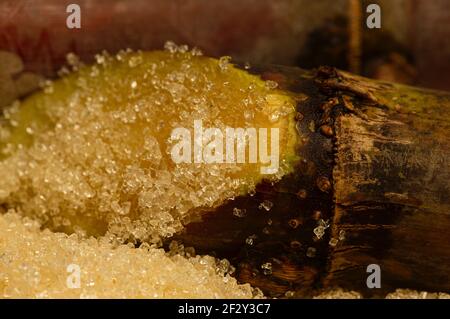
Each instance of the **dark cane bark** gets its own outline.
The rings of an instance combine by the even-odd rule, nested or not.
[[[324,284],[342,286],[358,290],[368,295],[385,293],[399,287],[431,291],[450,291],[450,233],[448,229],[450,222],[450,154],[449,141],[450,123],[448,115],[450,108],[450,94],[377,83],[343,74],[332,74],[325,85],[332,89],[335,83],[350,85],[349,89],[342,89],[341,94],[359,95],[352,91],[353,87],[370,94],[354,100],[353,107],[359,111],[338,116],[335,123],[336,133],[336,164],[333,171],[335,207],[332,231],[334,235],[343,230],[346,234],[344,242],[329,253],[330,264]],[[368,290],[364,279],[367,275],[366,268],[368,264],[378,264],[381,268],[381,289]]]

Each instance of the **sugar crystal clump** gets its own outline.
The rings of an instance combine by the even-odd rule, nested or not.
[[[316,256],[316,248],[312,247],[308,247],[306,254],[308,256],[306,257],[313,258]]]
[[[257,236],[256,235],[252,235],[248,237],[247,237],[245,241],[247,245],[248,245],[252,246],[257,238]]]
[[[266,211],[270,211],[270,210],[273,206],[273,202],[272,202],[268,200],[264,200],[263,203],[262,201],[258,207],[260,209],[264,209]]]
[[[236,207],[234,208],[233,209],[233,215],[237,217],[245,217],[246,215],[246,209],[240,209]]]
[[[268,275],[272,274],[272,264],[269,262],[262,264],[261,267],[263,271],[264,275]]]
[[[177,254],[171,256],[162,250],[148,246],[135,249],[123,244],[115,248],[105,239],[81,239],[76,235],[69,236],[62,233],[54,233],[48,230],[41,231],[37,222],[22,218],[11,210],[8,214],[0,214],[0,298],[242,298],[263,297],[259,290],[252,289],[249,284],[240,285],[229,275],[231,267],[227,261],[219,261],[209,256],[199,256],[187,258]],[[218,264],[224,265],[220,271],[216,269]],[[71,279],[79,273],[79,281]]]

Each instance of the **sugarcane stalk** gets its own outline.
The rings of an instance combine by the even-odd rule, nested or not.
[[[311,72],[293,68],[270,66],[254,70],[258,75],[278,81],[282,89],[303,94],[308,98],[298,104],[297,127],[302,136],[306,136],[298,150],[303,160],[297,164],[295,171],[275,185],[260,184],[254,197],[243,196],[220,207],[212,214],[205,214],[201,223],[191,223],[176,238],[204,253],[214,252],[220,257],[228,257],[237,267],[236,276],[243,282],[249,282],[269,295],[305,297],[313,295],[317,290],[339,287],[358,291],[366,296],[381,296],[398,288],[408,288],[431,291],[450,291],[450,233],[446,230],[450,224],[449,175],[449,122],[450,93],[374,81],[330,68],[324,68]],[[380,289],[369,289],[366,284],[367,268],[372,263],[381,267],[382,284]],[[268,199],[275,204],[269,213],[260,212],[258,204]],[[231,214],[233,207],[246,208],[247,216],[239,219]],[[316,236],[317,227],[329,221],[331,225],[324,235]]]

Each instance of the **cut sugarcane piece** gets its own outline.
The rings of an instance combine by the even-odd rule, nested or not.
[[[280,66],[262,66],[250,68],[255,77],[278,82],[279,89],[270,89],[275,85],[270,81],[266,89],[294,99],[309,96],[296,105],[295,121],[296,135],[291,135],[279,145],[299,145],[291,152],[281,152],[288,162],[297,155],[301,160],[291,162],[280,181],[274,183],[264,181],[258,166],[253,172],[261,179],[253,193],[250,186],[233,200],[229,199],[212,207],[199,206],[204,213],[201,221],[189,223],[165,242],[166,247],[174,239],[195,248],[198,253],[228,258],[235,267],[237,280],[261,288],[267,296],[310,297],[323,288],[340,287],[355,290],[366,296],[382,295],[400,288],[450,292],[448,275],[450,262],[449,211],[449,120],[450,94],[369,80],[329,68],[322,68],[315,72]],[[50,188],[46,185],[37,191],[29,177],[41,174],[38,160],[29,161],[25,157],[19,162],[3,160],[2,176],[8,176],[1,188],[15,191],[4,195],[4,206],[13,206],[25,212],[30,207],[25,200]],[[105,215],[98,208],[116,206],[112,201],[103,207],[96,201],[88,201],[95,205],[71,208],[71,222],[75,221],[87,230],[87,214],[96,214],[109,220],[104,227],[114,226],[114,217],[127,226],[110,228],[124,238],[136,230],[133,224],[111,210]],[[366,284],[369,264],[378,264],[382,272],[382,289],[369,289]],[[91,166],[67,166],[66,175],[76,178]],[[53,202],[44,196],[39,203],[41,208],[58,207],[59,201]],[[12,156],[28,156],[31,146],[22,146],[23,150],[14,150]],[[113,133],[118,141],[131,133],[124,130]],[[164,231],[172,233],[173,220],[169,220]],[[36,140],[41,134],[36,133],[27,145],[36,145]],[[226,59],[215,63],[218,68],[229,65]],[[134,86],[125,72],[121,81]],[[64,133],[56,125],[45,130]],[[98,147],[92,154],[103,156],[102,148]],[[150,228],[140,227],[142,231],[156,230],[154,223]],[[58,211],[52,211],[51,220],[61,215]],[[13,148],[23,143],[11,142],[7,149]],[[117,150],[117,156],[128,153],[127,149]],[[288,121],[280,124],[292,128],[294,123]],[[119,185],[103,191],[114,193]],[[219,110],[218,119],[229,114]],[[179,198],[189,198],[187,193],[179,193]],[[197,216],[190,209],[185,216]],[[110,174],[106,169],[97,178]],[[75,220],[80,211],[82,221]],[[238,111],[231,105],[230,113]],[[92,165],[99,165],[95,157]],[[2,136],[8,140],[8,132]],[[9,177],[17,175],[16,181]],[[135,212],[136,205],[129,210]]]
[[[96,64],[89,66],[75,65],[76,70],[63,78],[47,84],[42,91],[5,110],[2,121],[0,147],[3,159],[0,163],[0,203],[18,209],[27,215],[39,218],[48,228],[70,232],[77,231],[96,236],[109,232],[121,240],[158,241],[160,237],[168,237],[181,229],[203,209],[215,207],[230,198],[248,193],[264,178],[276,179],[293,170],[291,165],[297,158],[295,151],[298,136],[295,132],[295,94],[278,90],[274,81],[265,81],[233,66],[226,57],[219,60],[200,56],[197,50],[189,51],[172,47],[165,51],[143,52],[121,52],[115,56],[98,55]],[[267,155],[276,155],[271,162],[267,161]],[[227,134],[230,129],[235,129],[235,135]]]

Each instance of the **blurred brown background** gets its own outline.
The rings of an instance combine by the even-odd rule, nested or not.
[[[207,54],[212,56],[229,55],[242,62],[283,64],[310,68],[323,64],[331,65],[358,72],[367,76],[439,89],[450,90],[450,0],[380,0],[376,1],[332,0],[311,1],[305,0],[110,0],[0,0],[0,49],[16,53],[24,60],[26,70],[52,77],[64,63],[67,52],[74,52],[86,61],[92,60],[94,54],[104,50],[114,53],[123,48],[142,49],[160,49],[167,40],[199,47]],[[382,29],[368,29],[365,25],[366,14],[365,9],[369,3],[378,3],[382,10]],[[72,2],[81,6],[81,29],[67,29],[66,24],[66,6]],[[355,36],[360,39],[360,50],[352,55],[350,41]],[[352,69],[350,56],[357,57],[360,68]],[[352,31],[349,22],[355,20],[360,30]]]

